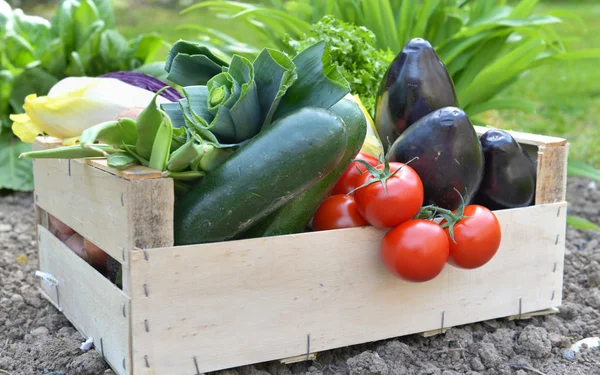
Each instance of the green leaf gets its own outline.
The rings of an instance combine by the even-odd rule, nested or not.
[[[582,161],[576,160],[569,158],[567,166],[567,172],[568,176],[574,176],[587,178],[595,180],[600,182],[600,171],[592,166]]]
[[[584,218],[572,215],[567,215],[567,225],[568,225],[576,229],[585,230],[591,230],[600,232],[600,226],[599,226],[592,222]]]
[[[56,35],[57,33],[65,47],[65,51],[71,51],[75,49],[75,22],[73,18],[74,7],[73,2],[68,0],[62,2],[59,6],[57,11],[52,19],[52,29]]]
[[[224,67],[228,66],[227,62],[214,55],[208,48],[189,42],[183,41],[179,41],[174,44],[169,52],[167,60],[165,64],[165,69],[168,73],[167,79],[179,85],[186,86],[201,85],[205,84],[214,76],[222,72]]]
[[[26,70],[25,70],[25,71],[14,79],[13,83],[13,87],[10,99],[10,103],[12,108],[13,113],[23,113],[22,107],[26,96],[35,93],[39,95],[46,95],[52,87],[58,82],[57,78],[38,67]]]
[[[69,58],[69,62],[67,66],[66,73],[69,76],[77,77],[78,76],[86,76],[86,72],[84,66],[78,53],[76,52],[72,52]]]
[[[104,26],[104,22],[100,18],[98,14],[98,10],[92,0],[81,0],[79,7],[76,8],[73,13],[74,29],[73,31],[75,36],[75,50],[79,50],[87,42],[91,34],[98,32],[94,29],[94,25],[100,20]]]
[[[156,34],[152,33],[152,34],[141,35],[132,42],[131,43],[131,48],[133,52],[133,58],[140,60],[142,64],[147,64],[151,62],[154,58],[162,46],[162,39]],[[161,69],[164,71],[164,63],[162,63]]]
[[[99,56],[104,62],[108,69],[115,71],[120,70],[126,70],[129,68],[121,66],[120,62],[124,61],[129,50],[129,46],[127,41],[117,30],[105,30],[100,34],[99,43]]]
[[[42,68],[51,74],[57,77],[63,77],[67,64],[67,58],[65,45],[60,38],[57,38],[46,44],[40,52],[40,56],[39,58]]]
[[[466,107],[477,104],[490,99],[495,95],[503,85],[515,78],[529,67],[540,53],[544,51],[545,47],[544,43],[536,38],[522,43],[516,48],[482,69],[472,81],[465,81],[464,90],[460,90],[459,85],[457,85],[457,89],[461,106]]]
[[[7,25],[12,18],[12,10],[10,6],[6,1],[2,0],[0,0],[0,38],[3,34],[1,33],[6,29]]]
[[[331,64],[329,52],[327,51],[325,42],[319,42],[301,52],[292,60],[297,68],[298,79],[288,90],[282,98],[274,118],[283,116],[299,108],[310,106],[326,108],[329,108],[340,100],[350,92],[349,85],[346,79],[340,73],[335,65]]]
[[[114,11],[111,0],[92,0],[98,12],[98,15],[101,20],[103,20],[107,28],[111,29],[115,28],[115,18]]]
[[[15,33],[16,33],[28,41],[32,46],[42,46],[47,43],[52,39],[51,26],[47,20],[41,17],[25,15],[21,9],[16,9],[13,13],[13,22],[12,26]]]
[[[26,39],[19,35],[18,35],[11,31],[5,35],[5,49],[7,56],[9,60],[14,66],[23,68],[30,64],[36,60],[34,53],[34,49]]]
[[[524,99],[499,99],[497,100],[492,100],[481,103],[481,104],[468,107],[468,111],[467,112],[468,116],[472,116],[476,114],[490,110],[498,110],[505,109],[522,110],[530,113],[534,113],[536,111],[536,107],[534,103],[528,100]]]
[[[101,38],[103,34],[104,26],[103,21],[99,20],[90,26],[88,32],[88,36],[84,43],[75,51],[78,53],[80,63],[87,75],[94,76],[101,74],[104,70],[105,61],[98,58],[101,56],[98,56],[100,52],[99,47]]]
[[[180,102],[170,102],[168,103],[163,103],[160,105],[161,109],[165,112],[170,119],[174,128],[175,129],[184,128],[186,124],[183,112],[181,108]]]
[[[510,17],[519,18],[524,18],[529,16],[532,12],[538,2],[538,0],[521,0],[518,4],[512,11],[510,15]]]
[[[402,47],[404,45],[409,41],[412,34],[413,25],[416,19],[417,0],[404,0],[401,7],[400,12],[398,19],[398,28],[397,26],[399,44],[388,43],[388,45],[392,47],[396,46],[395,50],[399,51]],[[389,10],[391,14],[391,9],[389,9]]]
[[[18,159],[20,154],[31,150],[31,145],[22,143],[9,132],[3,132],[0,136],[0,189],[5,189],[21,191],[33,191],[33,182],[32,163],[31,159]]]
[[[259,102],[257,86],[255,81],[253,64],[245,58],[235,55],[228,70],[228,74],[241,86],[241,93],[239,99],[231,106],[229,111],[235,127],[235,136],[225,142],[238,143],[250,138],[259,133],[262,124],[261,117],[261,110]]]
[[[284,54],[276,50],[264,49],[253,63],[261,116],[260,121],[264,126],[270,123],[282,97],[292,85],[296,82],[298,75],[294,63]]]

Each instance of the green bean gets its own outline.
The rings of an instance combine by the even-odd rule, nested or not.
[[[134,157],[144,166],[149,167],[149,161],[139,155],[136,151],[135,146],[127,145],[128,144],[123,144],[122,146],[128,153]]]
[[[89,148],[97,141],[106,144],[112,145],[117,147],[123,143],[131,144],[135,144],[137,139],[136,121],[128,118],[123,118],[116,121],[111,121],[98,124],[87,129],[83,132],[80,138],[81,147],[85,148]]]
[[[150,157],[149,166],[150,168],[162,171],[166,170],[168,160],[170,153],[170,149],[172,140],[173,130],[172,124],[169,117],[161,111],[164,115],[161,123],[156,134]],[[138,153],[143,156],[140,151],[138,146],[137,149]]]
[[[170,155],[169,160],[167,166],[167,170],[175,172],[180,172],[185,170],[191,165],[189,164],[203,152],[201,146],[195,144],[194,139],[190,138],[184,145],[175,151]]]
[[[106,157],[121,150],[119,150],[109,145],[97,145],[92,149],[85,149],[78,145],[71,146],[68,146],[50,149],[22,153],[18,158],[47,159],[75,159],[95,157]]]
[[[166,171],[162,173],[163,177],[173,178],[174,180],[183,181],[192,181],[204,176],[206,174],[205,172],[197,171],[174,172],[171,171]]]
[[[200,159],[199,164],[200,169],[209,172],[215,169],[225,162],[231,155],[234,151],[232,149],[224,148],[218,148],[209,144],[205,149],[205,152],[202,158]]]
[[[139,155],[146,159],[150,160],[153,150],[154,144],[162,122],[163,122],[163,117],[167,115],[158,108],[156,101],[157,98],[166,87],[157,92],[151,102],[140,114],[137,118],[137,130],[138,136],[136,144],[136,148]]]
[[[137,158],[128,153],[124,152],[119,152],[112,154],[108,157],[107,162],[108,166],[121,170],[123,170],[131,166],[135,165],[139,165],[140,163]]]

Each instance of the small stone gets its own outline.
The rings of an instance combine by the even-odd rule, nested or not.
[[[493,368],[502,361],[502,359],[496,348],[493,344],[489,343],[481,343],[481,347],[478,351],[479,357],[481,358],[482,362],[485,366],[489,368]]]
[[[68,337],[72,336],[75,332],[76,331],[72,328],[67,326],[59,329],[57,333],[57,336],[62,337]]]
[[[519,370],[514,374],[517,375],[529,375],[523,370]]]
[[[55,371],[49,374],[47,375],[69,375],[63,371]]]
[[[390,373],[389,368],[385,361],[379,356],[377,352],[366,351],[356,356],[351,358],[347,362],[349,373],[351,375],[387,375]]]
[[[49,332],[48,328],[41,326],[42,327],[38,327],[31,331],[31,335],[35,337],[37,337],[47,335],[49,334]]]
[[[103,374],[104,375],[115,375],[115,373],[110,369],[106,370]]]
[[[568,349],[563,352],[563,357],[568,360],[570,361],[574,361],[576,356],[575,352],[573,351],[574,350]]]
[[[20,303],[24,301],[23,297],[22,296],[18,294],[15,294],[11,296],[10,300],[15,303]]]
[[[0,232],[8,232],[12,231],[13,227],[11,225],[7,224],[0,224]]]
[[[541,327],[527,326],[519,336],[517,341],[523,351],[532,358],[543,358],[551,353],[552,345],[547,330]]]
[[[471,361],[471,367],[472,369],[477,371],[481,371],[485,370],[485,366],[482,363],[478,358],[472,358]]]

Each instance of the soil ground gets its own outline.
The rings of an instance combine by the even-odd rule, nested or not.
[[[563,303],[559,314],[520,321],[495,320],[453,328],[443,335],[426,338],[416,335],[320,353],[316,361],[288,365],[272,362],[224,371],[219,375],[284,375],[295,374],[318,375],[340,374],[359,375],[491,375],[504,374],[527,375],[537,374],[554,375],[600,375],[600,349],[586,349],[574,355],[566,349],[581,339],[600,335],[600,234],[568,228]],[[67,320],[38,293],[34,274],[37,264],[33,202],[30,194],[0,195],[0,375],[108,375],[112,373],[95,350],[84,352],[79,349],[83,339]],[[569,213],[579,215],[600,224],[600,192],[594,183],[580,179],[570,179],[568,189]]]

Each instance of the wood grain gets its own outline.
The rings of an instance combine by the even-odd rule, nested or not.
[[[566,197],[567,173],[567,164],[569,144],[561,146],[539,146],[537,162],[537,172],[536,193],[535,204],[545,204],[565,201]]]
[[[173,246],[173,213],[174,195],[173,180],[165,178],[129,180],[91,166],[79,160],[49,159],[36,159],[33,164],[34,168],[35,196],[36,202],[41,208],[59,219],[123,264],[128,265],[129,251],[136,247],[141,248]],[[37,147],[45,147],[42,143]]]
[[[439,329],[444,311],[444,326],[448,327],[518,314],[521,299],[521,314],[560,306],[561,300],[565,230],[566,203],[559,203],[496,212],[504,234],[500,250],[492,261],[480,269],[468,271],[447,267],[439,277],[427,283],[415,284],[398,280],[385,270],[378,255],[379,243],[384,232],[374,228],[360,228],[200,245],[147,250],[148,259],[138,250],[131,256],[132,288],[132,336],[134,373],[146,369],[145,355],[151,369],[160,374],[192,374],[195,370],[193,358],[197,358],[200,371],[204,372],[270,360],[306,355],[307,351],[315,352],[415,333]],[[311,341],[308,350],[307,337],[310,333]]]
[[[126,369],[130,369],[129,300],[119,289],[74,253],[42,226],[38,224],[40,259],[40,271],[52,274],[59,281],[58,290],[45,281],[41,281],[40,285],[44,295],[55,307],[59,308],[62,312],[86,338],[93,337],[95,348],[102,353],[118,375],[124,375],[129,374]]]

